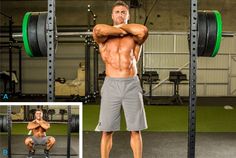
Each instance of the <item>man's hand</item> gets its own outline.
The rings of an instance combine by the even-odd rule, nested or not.
[[[108,38],[110,36],[114,36],[118,37],[123,36],[127,34],[127,30],[126,32],[125,30],[120,28],[121,27],[120,25],[112,26],[104,24],[98,24],[94,27],[93,32],[93,37],[95,41],[99,44],[101,44],[105,42]]]
[[[125,24],[121,24],[117,25],[113,25],[115,26],[113,27],[120,28]]]
[[[148,36],[148,30],[146,26],[139,24],[121,24],[123,25],[118,25],[116,26],[123,30],[127,32],[129,34],[133,35],[133,37],[136,43],[140,44],[139,45],[143,44],[143,43],[146,39]]]
[[[40,126],[46,130],[50,128],[50,124],[47,122],[43,120],[41,121],[39,121]]]
[[[30,130],[34,129],[40,126],[40,124],[36,122],[36,120],[33,121],[28,123],[27,129]]]
[[[120,36],[122,37],[128,34],[129,33],[124,30],[125,29],[120,28],[125,24],[120,24],[118,25],[114,25],[113,27],[120,29],[121,33]]]

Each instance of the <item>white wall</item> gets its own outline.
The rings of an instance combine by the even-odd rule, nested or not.
[[[197,83],[197,96],[229,96],[236,95],[236,76],[236,57],[236,37],[226,37],[222,39],[221,46],[218,55],[214,58],[199,57],[198,60]],[[160,81],[169,76],[169,71],[177,70],[180,67],[189,62],[189,57],[187,35],[185,34],[181,34],[177,32],[173,34],[167,35],[150,35],[144,45],[144,57],[143,55],[144,70],[154,70],[159,73]],[[167,80],[165,83],[153,91],[153,95],[162,96],[169,96],[173,94],[173,84]],[[184,81],[180,86],[180,96],[188,96],[189,91],[188,86],[188,82]],[[185,68],[183,68],[182,73],[189,75],[188,66]],[[148,91],[148,85],[144,85],[146,91]]]

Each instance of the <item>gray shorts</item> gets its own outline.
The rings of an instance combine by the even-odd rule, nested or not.
[[[98,131],[116,131],[120,130],[120,120],[121,106],[124,111],[127,128],[128,131],[139,131],[147,128],[147,124],[143,101],[142,88],[141,89],[139,78],[136,76],[129,78],[116,78],[106,77],[103,85],[101,89],[101,102],[100,111],[99,122],[95,130]]]
[[[34,136],[30,136],[30,137],[33,141],[34,145],[46,145],[46,143],[47,143],[49,138],[51,137],[49,136],[47,136],[39,138]]]

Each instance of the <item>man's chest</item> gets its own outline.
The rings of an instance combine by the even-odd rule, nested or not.
[[[112,38],[108,40],[107,41],[104,45],[100,50],[102,56],[113,56],[128,55],[132,55],[133,52],[136,44],[135,43],[133,39],[129,36],[125,37],[119,38]]]

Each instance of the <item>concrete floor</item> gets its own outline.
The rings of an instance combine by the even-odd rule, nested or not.
[[[143,158],[187,158],[187,133],[167,133],[147,132],[143,132]],[[196,158],[236,158],[236,133],[197,133],[196,138]],[[129,132],[115,132],[113,142],[113,147],[111,153],[110,158],[129,158],[133,157],[131,149],[129,145]],[[84,144],[83,147],[83,158],[100,158],[99,152],[100,138],[101,134],[96,132],[84,132],[83,136],[83,140]]]
[[[24,138],[25,140],[26,136],[12,136],[12,158],[26,158],[26,156],[28,153],[28,152],[24,144]],[[65,136],[55,136],[56,140],[56,144],[55,145],[50,152],[51,155],[50,158],[65,158],[67,153],[67,137]],[[78,136],[72,136],[71,139],[71,158],[79,158],[78,154],[79,152],[79,141]],[[4,158],[6,157],[2,156],[2,150],[5,148],[7,148],[7,136],[5,135],[0,135],[0,145],[1,153],[0,158]],[[43,157],[42,155],[43,153],[43,147],[37,147],[36,152],[36,154],[40,154],[41,156],[34,156],[37,157]]]

